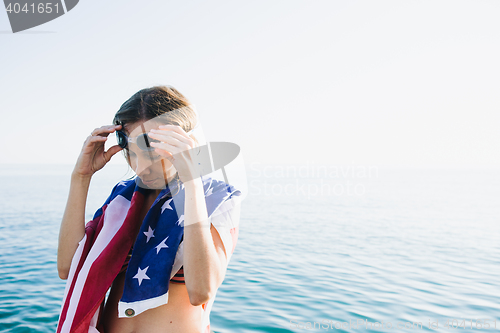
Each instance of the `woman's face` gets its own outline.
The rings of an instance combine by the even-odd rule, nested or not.
[[[175,175],[176,171],[171,162],[159,155],[154,151],[147,151],[141,150],[137,144],[129,141],[128,146],[129,164],[142,181],[148,188],[157,190],[165,188],[168,183]],[[125,131],[129,137],[135,140],[140,135],[146,133],[146,134],[152,129],[157,129],[162,124],[149,120],[151,121],[139,122],[125,125]]]

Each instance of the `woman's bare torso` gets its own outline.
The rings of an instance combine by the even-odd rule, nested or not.
[[[196,333],[201,333],[202,306],[194,306],[190,303],[188,293],[185,284],[173,283],[169,283],[168,302],[167,304],[148,310],[140,314],[130,318],[118,318],[118,304],[123,292],[125,277],[125,272],[121,272],[115,279],[111,287],[110,293],[106,302],[102,316],[103,325],[106,333],[169,333],[173,332]],[[140,218],[141,223],[154,201],[155,197],[151,194],[146,200]]]

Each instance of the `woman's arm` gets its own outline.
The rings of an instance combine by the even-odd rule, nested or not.
[[[203,184],[200,177],[184,183],[185,188],[184,231],[184,255],[183,259],[184,275],[185,281],[191,304],[197,306],[205,303],[214,295],[221,284],[224,278],[227,266],[226,254],[220,237],[216,229],[209,224],[205,199]]]
[[[70,189],[65,211],[62,220],[60,228],[57,258],[57,266],[60,279],[67,279],[72,259],[79,243],[85,234],[85,209],[87,196],[91,178],[72,173],[71,180]]]
[[[79,243],[85,234],[85,209],[88,191],[92,175],[103,167],[111,158],[115,154],[122,149],[117,145],[110,147],[107,152],[104,149],[105,142],[109,134],[121,128],[121,125],[111,125],[94,129],[91,135],[85,141],[71,177],[70,189],[66,208],[62,220],[60,229],[57,259],[57,266],[60,279],[67,279],[71,264],[72,259]]]
[[[191,304],[196,306],[206,303],[216,292],[224,278],[227,262],[222,242],[215,228],[210,228],[207,212],[203,183],[200,177],[201,163],[206,163],[201,156],[197,155],[192,148],[196,146],[195,142],[179,125],[160,125],[158,130],[153,129],[147,134],[152,138],[160,141],[150,143],[157,153],[169,160],[174,166],[178,173],[180,179],[185,185],[184,230],[184,254],[183,259],[184,277]]]

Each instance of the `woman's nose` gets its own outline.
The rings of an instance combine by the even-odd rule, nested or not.
[[[136,168],[135,173],[140,177],[141,177],[150,173],[150,169],[149,168],[152,164],[152,163],[149,159],[140,157],[136,159]]]

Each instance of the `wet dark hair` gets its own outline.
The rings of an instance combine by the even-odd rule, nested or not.
[[[158,118],[163,122],[180,126],[187,132],[191,130],[196,124],[196,113],[187,98],[174,88],[169,86],[154,86],[154,87],[142,89],[136,93],[121,105],[120,109],[116,113],[112,123],[117,125],[121,124],[126,132],[126,126],[140,121],[145,121]]]

